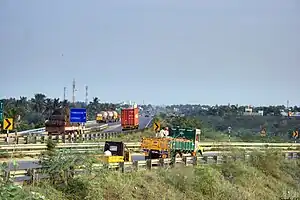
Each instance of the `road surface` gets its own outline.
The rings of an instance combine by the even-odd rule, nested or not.
[[[153,118],[149,117],[140,116],[139,121],[140,122],[139,129],[143,129],[149,126],[150,126],[152,119]],[[109,125],[109,128],[105,129],[104,132],[120,132],[122,131],[121,124],[120,122],[115,122],[117,123],[113,123]]]

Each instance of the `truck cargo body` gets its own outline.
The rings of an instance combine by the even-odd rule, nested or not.
[[[115,122],[119,121],[119,114],[115,111],[101,111],[101,112],[97,114],[96,118],[96,122],[98,123],[102,123]]]
[[[97,114],[96,118],[96,122],[99,123],[107,123],[108,121],[108,113],[105,111],[101,111],[101,112]]]
[[[139,113],[138,108],[125,108],[121,110],[121,122],[122,130],[131,130],[138,129],[139,127]]]
[[[171,157],[171,152],[182,154],[188,154],[193,152],[194,150],[194,142],[190,140],[185,139],[163,138],[143,138],[141,143],[141,147],[143,150],[146,157],[150,159],[154,158],[167,158]]]
[[[198,129],[190,130],[192,129],[170,129],[170,137],[154,137],[142,138],[141,145],[141,149],[143,149],[144,154],[147,159],[158,158],[169,158],[173,156],[181,157],[185,154],[194,155],[198,152],[202,154],[203,150],[199,145],[200,139],[200,130]]]
[[[70,119],[69,110],[68,108],[63,108],[65,109],[59,109],[55,110],[49,118],[45,123],[45,131],[48,132],[49,135],[59,135],[64,134],[79,133],[83,130],[82,126],[78,123],[70,123]]]

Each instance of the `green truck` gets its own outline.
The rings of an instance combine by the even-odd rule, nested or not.
[[[201,155],[204,149],[199,146],[201,131],[200,129],[191,129],[173,128],[169,128],[169,136],[165,137],[152,137],[142,138],[141,144],[141,148],[142,148],[145,155],[146,159],[167,158],[183,157],[185,155],[189,155],[196,156],[199,152]]]

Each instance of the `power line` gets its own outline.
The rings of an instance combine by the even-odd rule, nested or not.
[[[73,106],[75,107],[75,92],[76,88],[75,85],[76,83],[74,78],[73,81],[73,94],[72,98],[73,102]]]
[[[88,104],[88,87],[86,84],[85,89],[85,103],[87,107]]]
[[[66,98],[66,87],[64,87],[64,95],[63,99],[65,102]]]

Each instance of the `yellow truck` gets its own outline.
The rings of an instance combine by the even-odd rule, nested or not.
[[[182,157],[186,154],[194,156],[198,153],[203,154],[203,148],[199,145],[200,139],[200,133],[201,133],[200,129],[174,129],[170,128],[169,133],[170,137],[154,137],[142,138],[141,145],[141,150],[142,148],[146,159],[168,158],[177,157]]]

